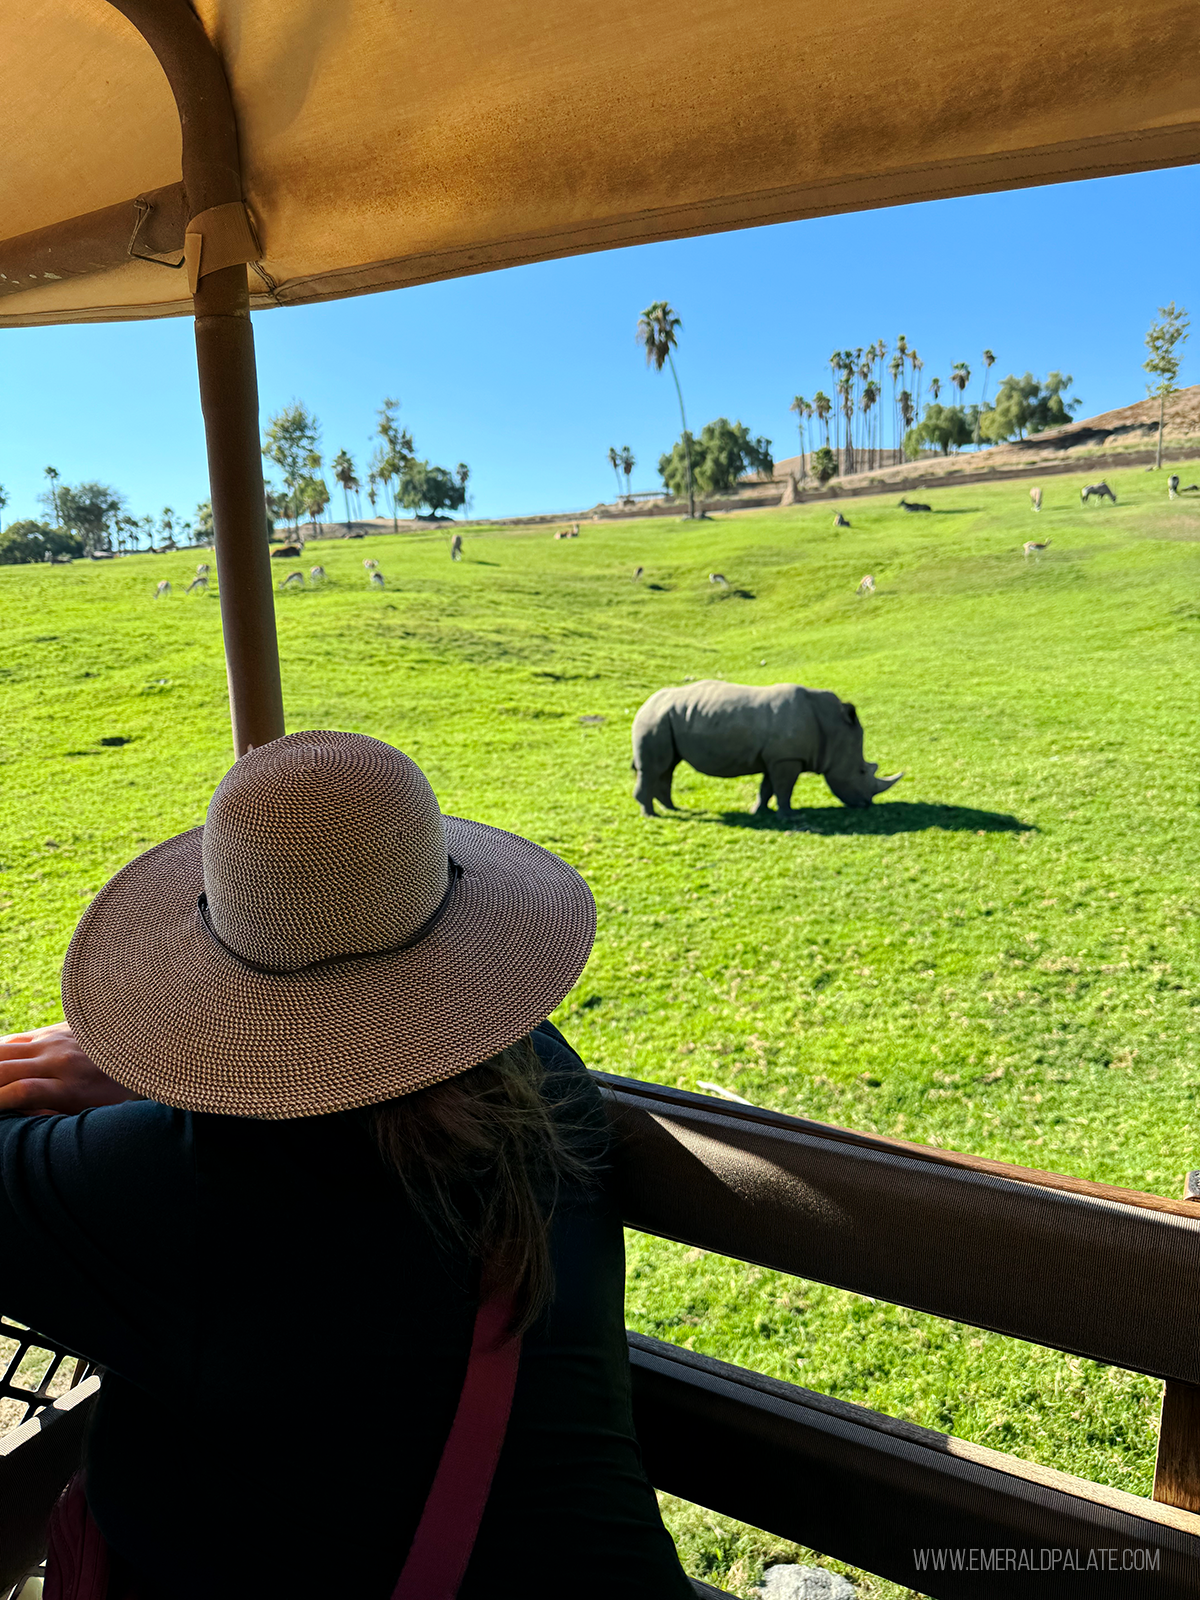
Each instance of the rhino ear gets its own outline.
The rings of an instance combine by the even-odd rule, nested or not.
[[[842,709],[849,725],[854,726],[857,722],[856,708],[852,703],[842,702]]]

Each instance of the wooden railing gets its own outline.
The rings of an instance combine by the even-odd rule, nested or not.
[[[1200,1592],[1200,1232],[1200,1208],[1191,1198],[1170,1199],[831,1127],[620,1077],[598,1074],[615,1134],[616,1178],[626,1221],[634,1229],[1163,1379],[1165,1394],[1153,1499],[1140,1498],[631,1333],[635,1417],[649,1475],[663,1489],[944,1600],[965,1596],[1193,1597]],[[92,1377],[0,1442],[0,1594],[34,1559],[52,1501],[78,1459],[82,1427],[99,1382]]]
[[[1169,1199],[822,1125],[618,1077],[600,1076],[616,1134],[617,1172],[626,1222],[635,1229],[1167,1380],[1153,1501],[1117,1491],[637,1335],[630,1335],[636,1419],[648,1471],[661,1488],[934,1596],[1195,1596],[1200,1590],[1200,1347],[1195,1325],[1200,1299],[1200,1212],[1190,1199]]]

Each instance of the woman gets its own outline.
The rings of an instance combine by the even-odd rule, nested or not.
[[[204,827],[165,842],[120,871],[85,912],[63,965],[65,1025],[0,1044],[0,1296],[5,1310],[106,1368],[85,1454],[87,1505],[111,1557],[110,1600],[208,1600],[217,1595],[390,1597],[403,1569],[414,1600],[435,1589],[413,1571],[420,1547],[435,1566],[449,1546],[465,1568],[460,1597],[691,1597],[642,1469],[630,1421],[619,1218],[599,1181],[604,1115],[582,1064],[545,1018],[579,977],[595,932],[592,897],[575,871],[531,842],[442,814],[420,769],[396,749],[353,733],[299,733],[246,754],[217,787]],[[462,1473],[475,1475],[481,1519],[474,1528]],[[488,1493],[488,1438],[499,1456]]]

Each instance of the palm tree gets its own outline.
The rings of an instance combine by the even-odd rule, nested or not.
[[[812,405],[813,411],[824,430],[824,441],[827,449],[830,445],[830,432],[829,419],[832,409],[832,401],[823,391],[819,390],[815,393]]]
[[[689,434],[687,428],[682,394],[672,355],[673,348],[677,347],[677,335],[682,325],[680,319],[666,301],[653,303],[642,312],[637,325],[636,338],[645,350],[647,363],[660,373],[664,365],[669,365],[676,389],[680,409],[686,468],[686,476],[690,518],[695,518],[695,507]]]
[[[909,360],[912,376],[912,402],[914,410],[914,414],[919,416],[920,406],[921,382],[920,377],[924,364],[915,350],[909,349]]]
[[[800,446],[801,468],[801,479],[806,478],[805,455],[805,420],[807,416],[811,416],[813,408],[803,395],[796,395],[790,405],[789,410],[796,414]]]
[[[969,366],[963,362],[954,362],[950,382],[958,391],[959,402],[960,408],[963,401],[965,388],[969,382],[971,374]]]
[[[899,441],[897,437],[899,430],[899,418],[897,408],[897,383],[903,379],[905,360],[905,338],[901,335],[895,352],[889,365],[889,372],[892,383],[892,410],[893,434],[897,449],[899,448]]]
[[[930,380],[929,391],[935,404],[939,401],[940,397],[941,385],[940,377],[935,376]]]
[[[915,421],[915,409],[913,397],[907,389],[902,389],[898,397],[901,419],[905,437]]]
[[[465,516],[468,508],[467,486],[470,476],[470,468],[466,463],[461,462],[456,465],[454,476],[459,487],[463,492],[463,499],[462,503]]]
[[[620,465],[626,481],[626,498],[631,497],[631,481],[632,473],[636,465],[636,459],[630,447],[626,444],[620,452]]]
[[[47,466],[43,471],[50,484],[50,492],[55,518],[56,527],[61,527],[61,516],[58,498],[57,483],[60,477],[58,470],[52,466]]]
[[[833,421],[833,435],[832,446],[834,455],[840,467],[841,463],[840,422],[840,413],[836,402],[839,395],[839,389],[842,355],[841,351],[834,351],[828,359],[831,372],[831,386],[833,397],[831,404],[831,413]]]
[[[985,349],[982,354],[984,366],[979,413],[981,414],[986,402],[986,392],[991,368],[995,363],[996,358],[990,349]],[[981,441],[980,426],[981,416],[977,415],[975,427],[974,442],[977,449]]]
[[[860,402],[865,421],[868,425],[867,432],[869,441],[870,437],[871,412],[880,396],[880,391],[873,378],[865,383]],[[871,455],[868,453],[868,466],[871,466]],[[868,443],[868,452],[871,447]]]
[[[367,487],[367,494],[372,512],[373,520],[376,514],[376,506],[378,491],[378,480],[376,472],[372,469],[368,474]]]
[[[607,453],[608,462],[614,472],[617,488],[617,496],[618,502],[621,494],[620,475],[620,456],[615,446],[610,446]]]
[[[842,352],[840,363],[840,376],[837,387],[841,403],[841,408],[845,421],[845,451],[844,474],[852,474],[855,470],[853,435],[854,397],[854,380],[855,368],[853,351]]]
[[[350,491],[357,491],[360,486],[357,479],[353,460],[346,450],[342,449],[335,457],[331,465],[335,479],[343,489],[346,514],[346,526],[348,531],[351,523],[349,497]]]

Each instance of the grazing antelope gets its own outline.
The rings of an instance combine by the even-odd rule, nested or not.
[[[1040,487],[1032,487],[1029,491],[1031,503],[1031,509],[1035,512],[1040,512],[1042,505],[1042,491]]]
[[[370,558],[364,558],[362,563],[366,571],[371,572],[377,570],[379,565],[378,561]]]
[[[861,580],[856,592],[857,594],[871,593],[875,593],[875,581],[873,575],[867,573]]]
[[[1044,551],[1052,541],[1048,539],[1043,542],[1028,541],[1023,546],[1024,559],[1028,559],[1031,554],[1038,560],[1040,557],[1040,552]]]
[[[185,592],[189,594],[194,590],[198,588],[207,592],[208,584],[208,578],[205,572],[197,575],[192,581]]]
[[[382,573],[377,570],[371,573],[370,578],[370,584],[381,589],[385,587],[385,581]]]
[[[1180,483],[1180,478],[1178,474],[1171,474],[1167,479],[1168,495],[1170,500],[1174,499],[1179,491]]]
[[[200,563],[196,569],[196,576],[208,578],[210,572],[210,567],[209,563]]]
[[[931,512],[931,505],[923,503],[908,502],[903,496],[899,503],[899,507],[909,512]]]
[[[324,580],[326,576],[325,569],[320,565],[310,568],[310,580],[314,583]]]
[[[1106,482],[1089,485],[1080,490],[1082,504],[1087,504],[1092,497],[1101,500],[1107,498],[1116,504],[1116,496]]]
[[[299,571],[292,571],[283,581],[281,587],[287,587],[295,584],[303,587],[304,580],[303,573]]]
[[[170,595],[172,591],[172,586],[169,581],[164,580],[157,583],[155,595],[156,599]]]
[[[461,534],[457,533],[452,537],[450,549],[450,553],[452,561],[457,561],[461,559],[462,555],[463,542]]]
[[[840,511],[836,515],[833,524],[835,528],[851,528],[850,523]]]
[[[644,569],[643,566],[639,565],[634,572],[632,581],[636,583],[641,579],[644,573]]]
[[[709,573],[709,580],[711,584],[725,587],[729,587],[728,581],[723,573]]]

